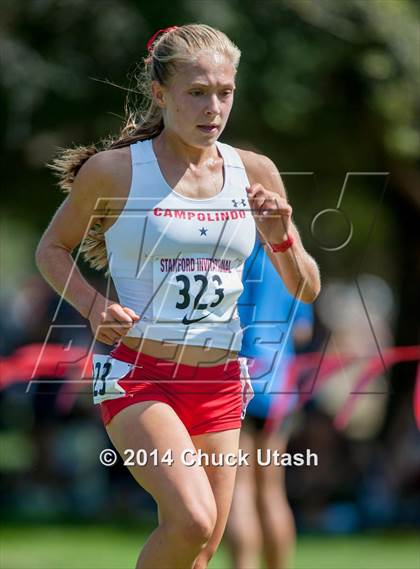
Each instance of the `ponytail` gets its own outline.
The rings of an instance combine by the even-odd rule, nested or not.
[[[159,107],[152,103],[143,123],[136,127],[131,120],[122,130],[119,137],[115,140],[111,139],[103,140],[99,143],[86,146],[80,146],[60,150],[54,160],[48,165],[58,178],[58,186],[65,193],[71,192],[73,182],[84,163],[88,161],[90,157],[101,151],[126,147],[139,141],[154,138],[162,131],[164,126]],[[93,269],[102,270],[106,268],[108,262],[107,258],[103,225],[98,220],[89,230],[87,235],[80,246],[80,251],[84,259]]]

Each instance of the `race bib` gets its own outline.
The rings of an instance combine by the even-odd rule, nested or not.
[[[133,364],[126,363],[106,355],[93,355],[93,398],[94,404],[99,404],[104,401],[118,398],[126,396],[126,391],[119,385],[118,381],[126,376],[133,368]]]
[[[228,259],[208,258],[195,254],[187,257],[171,258],[155,257],[153,261],[153,316],[156,321],[177,322],[187,325],[202,321],[207,322],[229,322],[235,314],[237,300],[243,289],[240,269],[244,265],[241,259]]]
[[[241,377],[242,393],[242,412],[241,419],[245,418],[247,406],[254,396],[254,391],[252,385],[251,379],[249,374],[247,362],[247,358],[243,357],[239,357],[238,359],[240,366]]]

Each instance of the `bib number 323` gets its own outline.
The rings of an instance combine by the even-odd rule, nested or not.
[[[236,301],[243,289],[240,276],[230,265],[231,261],[225,261],[226,265],[219,267],[210,266],[207,270],[201,269],[203,262],[211,260],[197,258],[193,256],[191,258],[171,259],[172,264],[159,258],[155,259],[153,267],[154,294],[153,301],[153,316],[157,321],[178,322],[186,325],[197,323],[203,320],[207,322],[227,322],[231,320]],[[179,269],[174,261],[178,261],[181,267],[183,261],[186,266]],[[194,271],[191,267],[195,267]]]

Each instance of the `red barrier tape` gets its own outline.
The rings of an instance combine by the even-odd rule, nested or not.
[[[72,377],[72,382],[64,382],[59,394],[57,403],[61,411],[70,411],[79,392],[71,390],[75,383],[84,383],[91,378],[91,355],[86,353],[86,348],[78,347],[69,347],[59,344],[32,344],[19,348],[11,356],[0,358],[0,389],[5,389],[15,383],[27,383],[44,378],[62,379]],[[355,355],[333,355],[316,352],[296,356],[289,365],[284,389],[281,394],[277,394],[276,401],[271,407],[265,428],[268,431],[275,430],[287,415],[291,396],[299,394],[299,406],[303,405],[318,392],[327,381],[340,369],[360,361]],[[420,361],[420,346],[401,346],[386,349],[379,355],[369,357],[357,380],[355,388],[335,417],[334,424],[340,430],[345,428],[349,421],[357,400],[364,392],[367,386],[394,365],[401,362]],[[419,430],[420,428],[420,363],[417,368],[416,382],[413,399],[413,411]],[[298,388],[298,380],[304,374],[309,374],[303,385]],[[75,381],[76,373],[79,379]]]
[[[299,408],[303,405],[318,392],[327,381],[341,368],[360,362],[360,358],[356,356],[342,355],[338,356],[317,352],[295,356],[289,367],[284,390],[277,399],[276,403],[271,406],[265,427],[266,431],[276,430],[288,413],[290,396],[299,393]],[[401,362],[412,361],[420,361],[420,346],[403,346],[385,349],[381,354],[370,357],[360,374],[355,387],[336,416],[334,422],[337,429],[342,430],[347,426],[357,400],[365,391],[367,386],[380,375],[388,370],[391,366]],[[419,430],[420,428],[420,372],[418,371],[416,381],[415,391],[413,399],[414,413]],[[298,386],[298,379],[305,373],[310,374],[311,380],[306,379],[303,386]],[[309,390],[304,387],[310,382]]]

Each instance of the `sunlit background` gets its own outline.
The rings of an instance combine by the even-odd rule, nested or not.
[[[0,124],[2,190],[1,251],[1,357],[9,365],[0,393],[2,499],[1,566],[5,569],[133,568],[139,549],[156,517],[153,500],[138,487],[120,463],[109,470],[99,464],[98,451],[110,445],[87,387],[80,386],[79,395],[63,392],[63,379],[48,375],[28,389],[27,377],[12,377],[10,363],[22,347],[45,342],[87,349],[92,341],[88,325],[65,303],[56,312],[58,299],[39,276],[34,263],[34,247],[63,197],[46,165],[60,147],[92,143],[120,129],[127,87],[133,87],[131,76],[146,53],[146,42],[157,28],[199,21],[222,29],[242,50],[235,107],[222,141],[271,156],[282,174],[305,247],[319,262],[324,290],[315,305],[316,327],[311,349],[343,359],[338,371],[322,387],[313,385],[313,397],[297,412],[289,449],[310,448],[320,456],[318,468],[290,468],[286,484],[299,531],[296,567],[310,569],[414,569],[420,567],[420,547],[415,537],[420,527],[420,441],[412,407],[417,361],[400,362],[379,371],[359,397],[348,419],[338,426],[336,421],[369,358],[380,358],[392,348],[419,345],[420,75],[420,5],[414,0],[348,0],[208,1],[174,0],[167,2],[61,0],[1,1]],[[210,566],[228,569],[231,565],[224,545]],[[86,277],[103,288],[102,278],[79,263]]]

